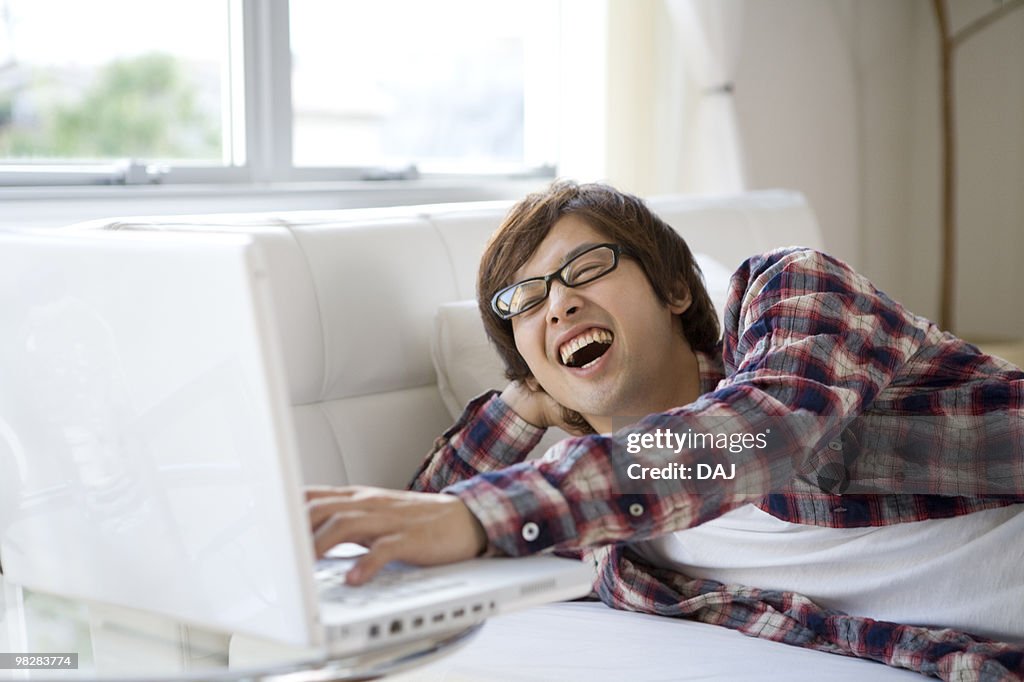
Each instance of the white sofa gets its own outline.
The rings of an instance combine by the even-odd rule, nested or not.
[[[403,488],[434,440],[451,423],[465,400],[488,388],[502,386],[497,357],[487,345],[473,300],[478,256],[510,205],[506,202],[332,211],[133,218],[79,224],[74,230],[108,229],[247,232],[265,245],[305,480],[309,483],[358,483]],[[551,605],[494,620],[472,644],[454,655],[402,677],[409,680],[666,679],[887,679],[912,675],[873,664],[750,639],[723,628],[609,610],[598,602]],[[717,198],[660,197],[648,204],[687,239],[703,265],[712,296],[720,305],[730,273],[747,256],[776,246],[794,244],[822,246],[814,216],[800,195],[781,190]]]
[[[449,426],[464,402],[486,388],[501,388],[497,356],[489,352],[473,303],[478,258],[490,234],[498,227],[510,202],[479,203],[330,211],[130,218],[82,223],[69,229],[246,232],[265,246],[305,479],[309,483],[354,483],[404,487],[435,438]],[[732,270],[748,255],[782,244],[821,245],[816,223],[800,194],[774,191],[720,199],[669,197],[651,199],[652,208],[683,234],[703,262],[712,292],[721,297]]]

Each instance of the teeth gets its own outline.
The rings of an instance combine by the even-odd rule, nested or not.
[[[611,344],[613,337],[609,331],[602,329],[592,329],[572,339],[560,348],[560,354],[563,364],[567,364],[575,352],[586,345],[597,342]]]

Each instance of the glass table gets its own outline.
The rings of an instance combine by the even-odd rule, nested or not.
[[[436,638],[336,659],[320,650],[297,648],[254,638],[206,630],[157,615],[116,606],[76,600],[36,592],[6,583],[0,577],[0,680],[259,680],[271,682],[316,682],[375,679],[435,660],[459,648],[480,630],[482,623]]]

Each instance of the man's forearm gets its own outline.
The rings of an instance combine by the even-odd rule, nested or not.
[[[430,492],[437,492],[448,486],[485,472],[497,470],[520,462],[526,458],[542,437],[544,430],[529,423],[508,406],[495,392],[490,392],[471,401],[458,421],[438,439],[409,486],[410,490]]]

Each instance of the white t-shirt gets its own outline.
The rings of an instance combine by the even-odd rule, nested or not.
[[[949,627],[1009,642],[1024,642],[1024,505],[1014,505],[955,517],[877,527],[841,529],[795,524],[778,519],[752,505],[745,505],[705,524],[634,545],[639,554],[656,566],[678,570],[688,576],[765,589],[792,591],[806,596],[823,606],[855,615],[905,624]]]

